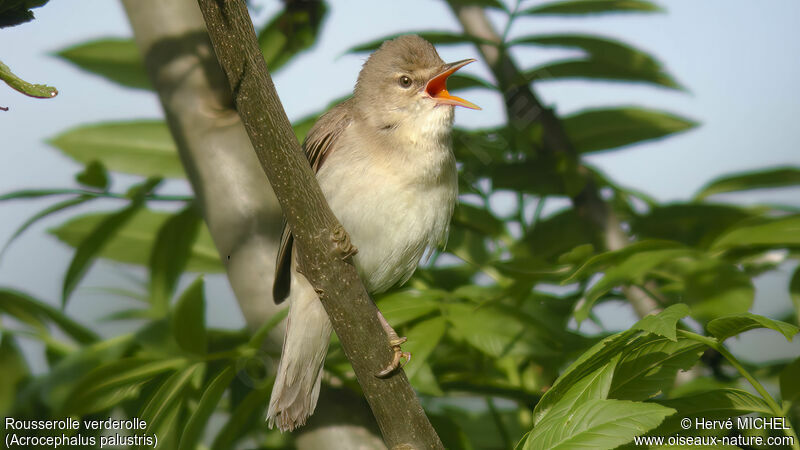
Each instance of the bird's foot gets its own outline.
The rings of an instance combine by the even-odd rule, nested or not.
[[[331,237],[334,244],[334,250],[339,258],[343,260],[353,256],[358,253],[358,249],[351,243],[350,237],[346,230],[340,225],[332,231]]]
[[[388,337],[390,345],[393,351],[393,358],[388,366],[376,374],[377,377],[384,378],[405,366],[411,359],[411,353],[402,351],[401,345],[407,341],[407,337],[400,337],[397,333],[391,326],[379,310],[377,312],[379,320]],[[405,359],[405,362],[401,364],[401,360]]]
[[[411,353],[409,352],[402,351],[401,345],[407,341],[407,337],[398,337],[395,332],[395,337],[390,339],[389,343],[394,353],[392,360],[388,366],[376,374],[376,377],[383,378],[404,367],[411,359]],[[404,358],[404,362],[400,363]]]

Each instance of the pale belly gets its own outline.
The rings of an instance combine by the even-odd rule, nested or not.
[[[318,173],[318,179],[331,209],[350,235],[351,242],[359,249],[354,262],[369,293],[379,293],[407,280],[413,273],[427,248],[435,247],[444,238],[453,209],[457,188],[455,164],[451,156],[441,163],[441,176],[422,182],[414,179],[415,167],[382,167],[371,164],[368,159],[349,157],[345,151],[337,155],[338,150],[330,155]]]

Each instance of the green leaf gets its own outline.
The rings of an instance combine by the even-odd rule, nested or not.
[[[0,3],[0,28],[15,26],[33,20],[34,18],[32,8],[40,7],[46,4],[49,0],[13,0]]]
[[[150,254],[158,231],[171,215],[164,212],[158,212],[143,208],[134,214],[127,223],[120,228],[114,237],[99,253],[100,257],[119,262],[148,266]],[[187,265],[187,270],[195,272],[212,273],[219,273],[224,271],[217,252],[207,228],[202,225],[199,234],[192,248],[192,253]],[[48,231],[64,243],[73,247],[77,247],[99,223],[104,222],[110,213],[93,213],[73,218],[56,228]]]
[[[710,182],[700,189],[695,196],[695,200],[701,200],[715,194],[759,189],[778,188],[790,186],[795,186],[800,184],[800,169],[796,168],[772,168],[774,169],[745,172],[721,177]]]
[[[492,237],[497,237],[504,233],[505,229],[503,221],[499,220],[488,210],[464,203],[458,203],[455,208],[452,219],[452,225],[470,229]]]
[[[51,139],[50,143],[75,160],[85,164],[94,161],[98,161],[111,171],[147,176],[158,176],[174,178],[184,177],[184,172],[177,153],[177,149],[166,124],[159,120],[138,120],[140,121],[110,122],[81,126],[67,131]]]
[[[580,58],[582,59],[570,59],[547,63],[526,71],[521,75],[526,82],[544,82],[558,80],[566,80],[583,79],[640,83],[649,84],[674,89],[683,89],[668,73],[656,72],[618,65],[614,61]]]
[[[800,400],[800,357],[789,364],[781,371],[779,379],[781,396],[784,401],[796,402]]]
[[[32,97],[45,99],[54,97],[58,94],[58,90],[54,87],[42,84],[33,84],[21,79],[13,73],[11,71],[9,67],[0,61],[0,80],[4,82],[13,89],[25,95]]]
[[[582,153],[587,153],[618,148],[650,140],[662,138],[673,134],[686,131],[697,126],[696,122],[665,112],[634,107],[586,110],[566,117],[563,121],[564,128],[576,150]]]
[[[687,204],[671,204],[654,206],[646,215],[636,216],[631,221],[632,233],[644,239],[659,239],[675,241],[693,247],[708,248],[715,239],[736,223],[753,216],[753,212],[731,205],[701,203],[691,203]]]
[[[673,341],[663,337],[650,336],[639,340],[626,348],[614,374],[614,379],[608,397],[625,400],[645,400],[668,390],[674,385],[678,370],[687,370],[693,366],[705,350],[705,345],[691,340],[685,339]]]
[[[216,377],[211,381],[203,393],[195,410],[190,417],[186,425],[181,434],[179,450],[193,450],[198,442],[207,426],[207,423],[214,412],[222,396],[236,374],[232,367],[228,366]]]
[[[186,289],[178,300],[172,313],[171,323],[174,336],[181,348],[188,352],[201,355],[206,353],[207,347],[207,339],[205,323],[205,302],[203,277],[200,276]]]
[[[656,251],[682,249],[680,245],[674,242],[658,240],[636,242],[621,249],[602,253],[591,257],[564,281],[567,283],[587,278],[610,267],[618,266],[634,255],[639,253]]]
[[[729,231],[718,238],[711,247],[712,250],[728,249],[736,247],[783,247],[800,245],[800,215],[793,215],[772,219],[755,219],[739,223]]]
[[[564,371],[552,386],[541,398],[534,410],[534,424],[538,424],[553,406],[564,396],[567,391],[581,379],[607,364],[609,360],[621,352],[640,332],[636,330],[628,330],[608,337],[599,342],[586,351]]]
[[[791,279],[789,286],[789,291],[792,303],[793,303],[797,319],[797,323],[800,323],[800,266],[795,271]]]
[[[613,13],[643,13],[662,12],[663,10],[657,5],[649,1],[635,0],[571,0],[548,3],[530,8],[521,12],[520,14],[529,15],[561,15],[572,16]]]
[[[52,205],[40,211],[29,218],[18,228],[14,232],[0,251],[0,256],[1,258],[12,242],[31,226],[40,220],[53,214],[61,211],[82,204],[96,197],[84,196],[78,196]]]
[[[109,180],[107,172],[104,166],[99,161],[91,161],[86,166],[84,170],[76,176],[76,181],[85,186],[97,188],[103,190],[107,188],[109,184]]]
[[[574,412],[566,422],[556,418],[540,422],[533,430],[524,444],[524,449],[552,449],[550,450],[585,448],[614,448],[630,441],[636,436],[640,435],[657,426],[667,417],[675,413],[674,409],[651,403],[642,403],[618,400],[589,400]]]
[[[429,42],[437,46],[459,44],[476,44],[489,43],[486,41],[469,35],[442,31],[416,31],[418,32],[399,33],[386,36],[348,49],[345,53],[349,53],[372,52],[376,50],[386,41],[391,40],[403,35],[412,34],[416,34]]]
[[[445,317],[452,326],[448,331],[460,340],[466,341],[470,345],[491,357],[497,358],[508,355],[527,356],[535,355],[540,358],[561,356],[565,342],[561,342],[543,331],[543,328],[526,326],[526,317],[511,309],[506,309],[493,305],[478,307],[460,303],[444,304],[446,311]]]
[[[198,363],[181,369],[170,375],[153,394],[139,413],[138,416],[148,424],[144,434],[152,434],[156,433],[165,425],[172,421],[170,419],[183,400],[184,392],[193,378],[199,374],[204,368],[204,363]],[[139,448],[146,448],[143,444]]]
[[[717,420],[730,418],[755,412],[770,415],[774,414],[764,400],[740,389],[729,389],[725,388],[709,391],[678,398],[658,401],[661,405],[678,410],[680,414],[669,418],[650,434],[655,435],[669,435],[684,430],[680,423],[681,419],[688,418],[692,420],[692,432],[694,432],[694,418],[701,418],[705,420]]]
[[[151,304],[158,311],[165,311],[176,285],[188,262],[200,228],[202,220],[194,204],[190,203],[186,208],[167,219],[158,231],[153,248],[150,255],[150,284]]]
[[[8,416],[12,411],[14,406],[20,383],[30,374],[24,358],[19,348],[16,343],[10,335],[4,333],[0,335],[0,365],[3,375],[0,379],[0,414],[4,417]]]
[[[138,48],[132,39],[116,39],[107,38],[82,43],[57,52],[56,55],[86,71],[99,75],[109,80],[125,86],[142,89],[152,89]]]
[[[446,321],[443,317],[439,316],[421,322],[408,330],[405,334],[408,340],[403,347],[405,351],[409,351],[413,355],[413,359],[404,369],[409,379],[413,382],[416,375],[427,359],[436,347],[441,339],[444,335],[446,328]]]
[[[417,290],[419,289],[404,289],[379,297],[377,304],[383,315],[392,326],[396,327],[415,320],[439,309],[439,300],[445,295],[444,291],[433,289]]]
[[[721,342],[731,337],[752,329],[761,328],[771,329],[780,333],[790,342],[795,335],[800,332],[800,328],[785,322],[773,320],[766,317],[749,313],[740,313],[726,316],[715,319],[709,322],[706,328],[713,335]]]
[[[10,315],[21,321],[44,329],[50,323],[54,324],[70,337],[81,344],[88,344],[98,340],[98,336],[92,331],[67,316],[61,311],[40,300],[36,299],[21,292],[9,289],[0,289],[0,311]]]
[[[538,73],[534,72],[536,77],[545,80],[550,76],[563,75],[569,76],[567,69],[575,70],[580,69],[586,72],[586,76],[590,78],[608,78],[644,82],[674,89],[683,89],[654,57],[643,51],[619,41],[590,35],[569,35],[539,35],[522,37],[511,41],[508,45],[534,45],[547,47],[572,48],[580,49],[586,53],[586,57],[582,59],[559,61],[539,69]]]
[[[689,307],[682,303],[669,306],[657,314],[651,314],[644,317],[635,324],[632,328],[659,335],[667,338],[672,341],[677,342],[676,329],[678,321],[689,314]]]
[[[587,318],[595,302],[603,295],[616,286],[632,284],[636,285],[643,284],[647,275],[653,270],[667,262],[691,254],[693,250],[682,248],[674,248],[631,253],[628,257],[621,260],[615,265],[605,270],[603,277],[586,291],[584,301],[578,304],[574,315],[576,320],[581,321]]]
[[[619,355],[615,355],[607,363],[588,375],[582,378],[571,386],[561,398],[544,414],[537,419],[537,424],[543,420],[558,417],[566,421],[566,415],[575,411],[590,400],[607,399],[617,364],[619,360]]]
[[[114,234],[141,208],[144,202],[144,195],[148,194],[159,183],[161,179],[150,179],[133,188],[134,192],[129,206],[109,215],[87,234],[84,240],[77,245],[75,253],[64,278],[62,290],[62,305],[66,305],[71,294],[106,243],[113,238]]]
[[[322,24],[327,13],[327,6],[325,2],[318,2],[289,2],[285,3],[284,9],[273,17],[267,25],[258,33],[258,42],[270,71],[274,73],[299,53],[312,47],[316,42],[320,33]]]
[[[183,358],[166,359],[166,360],[138,357],[129,357],[104,364],[87,373],[74,386],[70,395],[65,403],[73,413],[78,414],[83,411],[81,405],[91,404],[98,398],[118,388],[129,386],[148,381],[160,374],[185,366],[186,362]]]
[[[257,388],[250,391],[239,404],[235,406],[229,417],[215,438],[211,446],[212,450],[228,450],[236,447],[233,444],[246,435],[246,431],[254,416],[258,416],[260,420],[260,425],[263,426],[263,417],[256,413],[257,410],[263,410],[264,406],[268,401],[272,388],[271,382],[269,385]]]

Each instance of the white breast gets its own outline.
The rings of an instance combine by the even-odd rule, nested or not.
[[[317,176],[326,198],[334,213],[349,233],[353,244],[359,249],[354,261],[369,292],[378,293],[407,280],[412,274],[426,249],[434,247],[444,239],[457,195],[457,177],[455,161],[449,143],[450,123],[423,121],[423,126],[404,126],[392,131],[394,145],[386,145],[386,141],[365,141],[356,126],[351,126],[340,137],[335,149],[326,159]],[[424,123],[433,126],[432,130],[424,130]],[[440,125],[447,125],[445,130],[440,130]]]

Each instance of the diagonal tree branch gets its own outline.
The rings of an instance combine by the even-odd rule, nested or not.
[[[542,151],[549,156],[561,154],[565,156],[577,166],[577,173],[584,179],[584,188],[571,200],[579,215],[587,219],[603,231],[606,248],[610,250],[618,250],[627,245],[628,237],[620,225],[619,219],[607,203],[602,199],[590,171],[580,163],[580,159],[564,130],[561,122],[552,109],[544,106],[511,57],[503,51],[502,38],[493,27],[481,6],[464,4],[456,0],[446,0],[467,34],[488,42],[477,46],[496,79],[504,97],[509,124],[518,129],[525,129],[535,124],[541,124],[543,131]],[[636,287],[625,288],[625,294],[640,318],[656,309],[657,305],[644,291]]]
[[[298,245],[299,267],[317,291],[374,414],[388,448],[444,448],[426,416],[403,371],[387,379],[380,379],[374,376],[393,356],[377,317],[377,310],[364,288],[348,255],[352,248],[346,233],[328,206],[288,121],[262,56],[244,0],[198,0],[215,52],[231,86],[234,102],[252,142],[259,160],[277,196]]]
[[[277,311],[271,292],[274,263],[282,220],[280,208],[254,152],[246,131],[234,107],[227,81],[214,55],[202,15],[195,0],[123,0],[124,5],[149,76],[158,94],[183,164],[227,273],[248,328],[255,330]],[[318,448],[318,442],[336,442],[347,448],[380,449],[385,447],[377,434],[375,424],[362,400],[353,394],[340,393],[334,398],[323,390],[315,416],[299,433],[296,442],[297,449]],[[279,328],[270,334],[265,346],[276,352],[281,348],[283,331]],[[341,414],[341,408],[348,408],[349,414]]]

